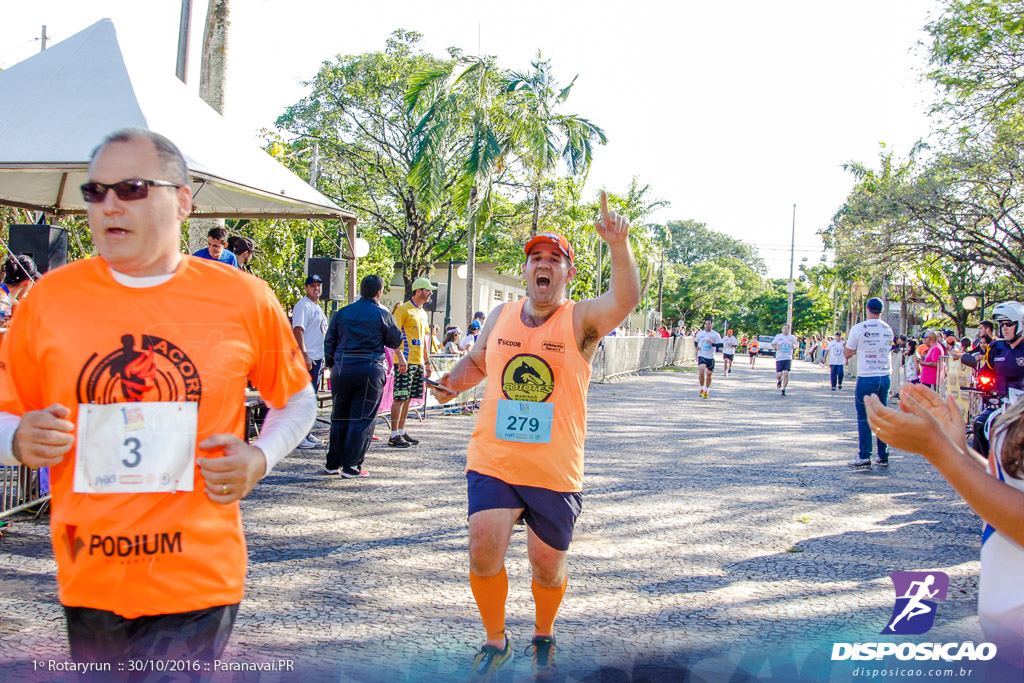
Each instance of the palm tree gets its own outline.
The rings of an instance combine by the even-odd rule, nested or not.
[[[476,59],[459,62],[450,69],[446,66],[416,73],[410,78],[406,96],[406,105],[411,112],[425,96],[430,103],[413,133],[414,138],[420,139],[409,180],[421,195],[428,209],[439,206],[444,193],[453,191],[456,205],[465,207],[467,226],[467,323],[472,319],[474,311],[476,232],[489,221],[493,211],[493,186],[496,173],[515,146],[514,130],[508,123],[500,101],[502,86],[506,84],[490,60]],[[454,187],[445,186],[437,171],[439,163],[449,151],[445,148],[462,131],[468,131],[468,144],[460,154],[460,172]]]
[[[544,175],[554,170],[560,158],[564,160],[571,175],[585,174],[592,161],[593,143],[595,139],[601,144],[606,144],[607,138],[603,130],[587,119],[571,114],[560,114],[554,110],[567,100],[578,75],[564,88],[560,90],[552,74],[551,60],[543,60],[540,51],[531,63],[532,71],[528,73],[511,72],[505,86],[505,92],[520,94],[512,109],[514,139],[522,141],[520,157],[531,176],[531,189],[533,196],[533,215],[531,225],[531,238],[538,230],[541,191]]]

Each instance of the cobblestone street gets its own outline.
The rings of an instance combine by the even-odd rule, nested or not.
[[[821,666],[821,680],[828,680],[832,642],[877,641],[893,607],[892,571],[937,570],[950,575],[950,590],[931,632],[917,640],[982,642],[976,610],[980,521],[924,459],[896,451],[888,470],[853,471],[844,466],[857,452],[852,378],[841,392],[829,391],[827,369],[796,361],[787,397],[776,390],[771,359],[763,357],[754,371],[741,355],[731,376],[723,378],[720,364],[708,400],[700,399],[694,369],[658,372],[591,387],[584,508],[570,553],[569,587],[556,625],[560,662],[568,680],[684,680],[730,680],[736,671],[786,678],[795,662]],[[247,592],[224,660],[246,663],[292,660],[294,671],[219,675],[218,680],[411,680],[464,680],[483,633],[469,588],[465,510],[465,448],[475,417],[433,415],[408,429],[422,444],[402,451],[375,442],[366,460],[371,478],[351,481],[322,475],[323,450],[298,451],[283,462],[242,504],[250,553]],[[0,541],[0,669],[29,680],[62,680],[58,674],[33,672],[33,662],[68,659],[47,525],[21,515]],[[517,657],[507,681],[529,680],[529,656],[521,655],[531,636],[533,609],[524,532],[517,527],[509,554],[508,628]]]

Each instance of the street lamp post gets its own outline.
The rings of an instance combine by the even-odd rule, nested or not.
[[[445,331],[450,327],[451,321],[452,278],[454,264],[461,264],[458,270],[458,276],[462,279],[466,278],[465,270],[466,270],[465,261],[454,262],[449,258],[447,281],[447,287],[445,309],[445,317],[444,321]]]
[[[787,287],[788,296],[787,321],[791,335],[793,331],[792,325],[795,285],[793,278],[793,274],[795,250],[795,219],[796,205],[794,202],[793,209],[792,229],[791,242],[791,257],[789,281]]]

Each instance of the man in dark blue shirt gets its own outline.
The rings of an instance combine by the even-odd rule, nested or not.
[[[1011,301],[998,304],[993,310],[993,318],[999,338],[992,342],[983,358],[963,356],[960,362],[971,367],[990,367],[995,379],[995,391],[1001,398],[1009,397],[1009,389],[1024,390],[1024,333],[1024,306],[1017,302]]]
[[[331,318],[324,343],[325,361],[331,371],[332,411],[329,446],[326,457],[325,474],[340,474],[344,478],[360,478],[370,475],[362,466],[371,438],[386,381],[385,347],[396,349],[402,344],[402,334],[390,312],[379,305],[384,283],[378,275],[368,275],[360,282],[361,299],[337,311]],[[404,355],[400,353],[396,355],[399,372],[405,372],[408,368]]]

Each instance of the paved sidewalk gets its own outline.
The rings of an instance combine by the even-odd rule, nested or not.
[[[832,642],[878,641],[894,604],[891,571],[938,570],[950,574],[950,591],[929,634],[916,640],[981,642],[976,613],[980,521],[922,458],[896,452],[889,470],[853,471],[844,465],[857,451],[852,379],[841,392],[829,391],[827,369],[796,361],[786,398],[779,395],[767,357],[753,371],[740,355],[729,378],[716,370],[709,400],[700,399],[693,369],[652,373],[591,387],[584,508],[571,551],[568,591],[556,625],[560,660],[569,680],[683,680],[728,680],[736,670],[787,672],[794,661],[818,663],[827,681]],[[225,660],[244,664],[290,659],[303,680],[463,680],[483,634],[469,589],[466,549],[464,450],[475,416],[433,417],[408,429],[422,444],[402,451],[376,443],[368,454],[366,481],[321,476],[323,451],[296,451],[242,503],[251,560],[246,594]],[[0,545],[0,667],[35,681],[61,677],[32,671],[34,661],[67,658],[62,612],[56,600],[48,527],[22,517]],[[518,655],[508,681],[528,680],[530,657],[522,655],[533,625],[525,533],[516,529],[509,554],[509,632]],[[296,673],[281,672],[235,676],[234,680],[295,680]]]

